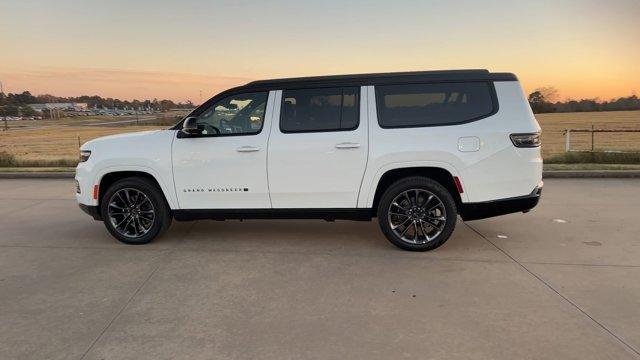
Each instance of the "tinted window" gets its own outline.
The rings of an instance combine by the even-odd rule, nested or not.
[[[267,98],[267,92],[261,92],[257,93],[249,93],[232,95],[216,102],[199,116],[197,122],[198,126],[203,128],[203,134],[214,135],[241,135],[256,134],[260,132],[263,124]]]
[[[350,130],[357,128],[359,115],[359,88],[354,86],[349,88],[328,88],[284,90],[281,111],[280,127],[282,132],[304,132]]]
[[[489,84],[481,82],[467,83],[415,84],[376,86],[376,98],[379,124],[383,127],[407,127],[441,125],[446,125],[465,122],[491,114],[493,110],[493,103]]]

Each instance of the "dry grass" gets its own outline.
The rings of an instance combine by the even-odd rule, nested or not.
[[[591,163],[569,164],[548,164],[544,163],[544,171],[570,170],[580,170],[578,171],[587,170],[640,170],[640,164],[595,164]]]
[[[75,172],[75,166],[73,167],[0,167],[0,174],[5,173],[38,173],[61,172]]]
[[[97,137],[114,134],[162,128],[167,126],[74,126],[73,121],[65,120],[65,126],[4,131],[0,131],[0,151],[6,151],[20,159],[35,160],[77,159],[78,149],[78,135],[82,143]],[[545,158],[564,152],[564,140],[563,131],[567,128],[590,128],[593,124],[596,128],[619,129],[640,129],[640,111],[621,111],[615,112],[541,114],[535,115],[542,127],[543,154]],[[603,133],[595,135],[595,150],[613,150],[640,151],[640,133]],[[572,148],[576,150],[590,150],[591,136],[586,133],[573,133],[572,138]],[[84,119],[84,121],[96,121],[99,119]]]
[[[545,164],[556,164],[560,163],[565,164],[591,163],[600,164],[640,164],[640,152],[617,152],[587,151],[573,151],[569,152],[565,152],[552,155],[544,159]]]
[[[98,137],[129,132],[166,128],[178,122],[178,120],[188,112],[180,110],[161,113],[135,116],[92,116],[69,118],[65,118],[58,120],[14,121],[8,122],[9,131],[0,131],[0,152],[6,152],[13,155],[20,161],[28,161],[41,160],[45,161],[58,160],[78,160],[78,145]],[[140,120],[140,125],[136,125],[136,119]]]
[[[564,152],[565,148],[565,139],[562,131],[568,128],[591,128],[592,124],[597,129],[640,129],[640,111],[618,111],[614,112],[561,113],[537,114],[536,117],[542,128],[543,156],[547,158],[552,155]],[[640,133],[594,133],[594,150],[607,150],[640,151]],[[591,133],[571,133],[571,150],[591,150]]]
[[[92,139],[103,136],[129,132],[157,129],[163,127],[153,126],[128,126],[126,127],[66,127],[20,130],[0,131],[0,152],[5,151],[16,156],[17,158],[27,160],[44,160],[67,159],[77,160],[78,156],[78,136],[81,144]]]

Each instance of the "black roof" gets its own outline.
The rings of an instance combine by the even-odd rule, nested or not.
[[[321,76],[277,79],[253,81],[239,88],[245,89],[272,89],[292,87],[304,87],[329,85],[342,86],[355,86],[388,84],[430,82],[449,82],[472,81],[517,81],[517,77],[511,73],[492,73],[485,69],[476,69],[472,70],[454,70],[432,71],[380,73]]]
[[[357,86],[391,84],[442,82],[471,82],[504,81],[518,81],[517,77],[511,73],[492,73],[485,69],[473,69],[471,70],[452,70],[405,72],[379,73],[323,76],[262,80],[254,81],[244,85],[226,90],[216,95],[194,110],[187,116],[197,116],[208,108],[214,102],[225,96],[246,91],[264,91],[291,88],[301,88],[343,86]],[[170,129],[181,129],[182,121]]]

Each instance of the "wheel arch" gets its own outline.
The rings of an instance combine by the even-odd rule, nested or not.
[[[98,197],[97,201],[99,207],[101,204],[102,196],[112,184],[122,179],[136,177],[144,178],[152,182],[159,189],[161,194],[164,199],[167,206],[170,210],[174,208],[171,203],[172,199],[167,193],[161,183],[154,175],[147,171],[137,169],[135,170],[116,170],[105,172],[99,177],[98,184]]]
[[[407,167],[400,167],[389,169],[381,174],[376,184],[370,204],[372,209],[376,209],[384,191],[395,182],[404,178],[418,176],[432,179],[446,188],[452,196],[459,210],[463,200],[457,188],[452,172],[443,167],[433,166],[409,166]]]

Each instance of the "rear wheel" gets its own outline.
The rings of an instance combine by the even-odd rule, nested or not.
[[[129,244],[144,244],[150,242],[162,232],[168,228],[171,222],[169,211],[160,189],[152,182],[144,178],[133,177],[120,180],[111,185],[102,198],[101,205],[101,214],[107,230],[119,241]]]
[[[440,184],[430,179],[421,177],[411,177],[400,180],[389,187],[382,196],[377,211],[378,220],[384,234],[390,242],[402,249],[412,251],[426,251],[435,249],[446,242],[454,230],[457,219],[457,213],[454,199],[448,191]]]

